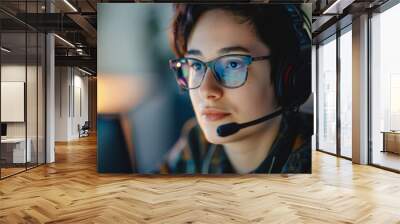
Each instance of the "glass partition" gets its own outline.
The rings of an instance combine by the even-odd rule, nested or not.
[[[0,66],[1,96],[0,100],[1,122],[0,169],[0,179],[27,170],[45,162],[45,61],[46,57],[45,46],[46,42],[45,35],[28,24],[35,21],[29,21],[25,23],[13,17],[13,15],[0,12],[0,43],[1,49]],[[39,13],[43,12],[44,1],[11,1],[5,2],[1,1],[0,7],[5,7],[16,10],[16,17],[21,16],[25,13]],[[33,16],[33,19],[38,18]]]
[[[1,115],[2,134],[1,141],[1,159],[2,163],[1,170],[2,178],[26,170],[26,162],[30,162],[31,152],[26,150],[26,100],[26,81],[27,69],[26,62],[27,58],[26,37],[26,32],[6,33],[1,33],[1,44],[2,48],[1,65]]]

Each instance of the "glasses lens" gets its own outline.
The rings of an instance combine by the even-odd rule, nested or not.
[[[177,77],[177,81],[180,86],[184,88],[195,88],[199,87],[203,78],[206,69],[206,65],[200,61],[195,59],[183,58],[182,59],[178,59],[171,62],[171,66],[172,68],[175,72]]]
[[[243,55],[230,55],[228,56],[224,56],[219,58],[213,62],[213,69],[217,80],[221,85],[229,88],[233,88],[238,87],[244,84],[246,80],[247,76],[247,68],[252,60],[251,56]],[[190,89],[197,88],[200,86],[205,74],[207,69],[207,65],[203,62],[199,60],[190,58],[182,58],[180,59],[172,60],[170,63],[171,68],[175,71],[177,78],[177,82],[181,87]]]
[[[244,84],[246,80],[247,72],[247,68],[251,61],[251,57],[247,56],[225,56],[227,57],[222,57],[218,59],[215,63],[214,67],[216,75],[219,81],[223,86],[231,88],[238,87]]]
[[[195,88],[199,87],[201,83],[206,70],[206,65],[202,62],[198,60],[194,59],[187,59],[187,64],[185,64],[184,69],[188,75],[187,74],[187,79],[189,84],[189,88]]]

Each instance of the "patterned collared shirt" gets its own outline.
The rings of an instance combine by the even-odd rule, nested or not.
[[[283,112],[283,114],[278,134],[270,148],[269,153],[259,166],[250,173],[311,173],[311,138],[313,131],[313,119],[311,114],[289,111]],[[222,145],[211,144],[207,142],[194,118],[187,122],[184,127],[180,138],[173,148],[168,154],[159,171],[160,173],[185,174],[211,174],[236,173]]]

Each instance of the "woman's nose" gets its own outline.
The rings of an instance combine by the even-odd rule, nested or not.
[[[200,87],[200,93],[202,97],[208,100],[217,100],[222,97],[223,93],[223,91],[222,86],[220,86],[215,77],[211,69],[209,68],[208,67],[204,76],[203,81]]]

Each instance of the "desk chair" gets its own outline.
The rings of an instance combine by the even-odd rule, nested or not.
[[[78,128],[79,138],[82,137],[86,137],[90,134],[88,133],[90,128],[89,121],[85,121],[84,125],[81,128],[79,124],[78,123]]]

